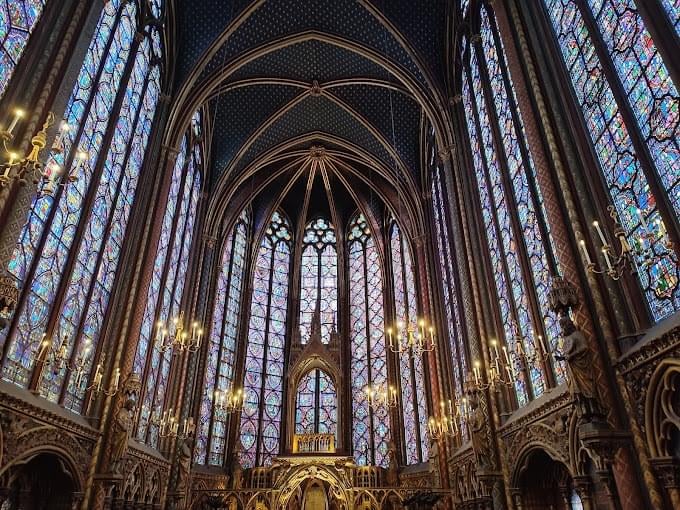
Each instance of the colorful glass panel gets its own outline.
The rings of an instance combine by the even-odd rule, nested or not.
[[[426,461],[428,457],[427,418],[426,399],[424,387],[425,379],[422,357],[415,355],[409,350],[399,354],[399,370],[401,390],[401,398],[406,454],[406,463],[410,465]],[[410,250],[402,238],[399,228],[396,223],[392,225],[391,238],[392,268],[396,319],[405,323],[416,323],[417,317],[416,290],[414,276],[414,268],[411,258]]]
[[[661,0],[663,6],[668,15],[669,20],[674,27],[677,34],[680,35],[680,0]]]
[[[471,84],[481,83],[475,56],[473,53],[470,66],[463,81],[463,103],[465,107],[468,131],[471,145],[471,151],[482,209],[482,216],[484,221],[488,248],[496,285],[496,294],[503,323],[506,342],[510,351],[516,353],[516,344],[513,340],[518,334],[517,324],[514,319],[513,310],[517,296],[524,297],[525,301],[519,301],[519,305],[526,315],[527,304],[522,281],[517,273],[518,263],[515,253],[510,253],[513,272],[506,276],[504,253],[500,240],[503,240],[505,247],[513,245],[510,237],[512,233],[507,212],[501,208],[496,216],[496,206],[487,175],[487,166],[495,168],[495,175],[498,175],[498,164],[489,131],[490,125],[482,93],[478,87],[473,91]],[[515,383],[515,391],[519,405],[523,407],[529,400],[521,365],[516,367],[519,375]],[[485,136],[480,136],[483,131]]]
[[[464,384],[468,371],[467,357],[463,340],[463,327],[461,321],[454,261],[452,253],[446,217],[446,205],[444,179],[440,166],[435,166],[433,170],[432,187],[432,205],[442,281],[444,308],[447,325],[447,332],[452,360],[454,389],[457,401],[462,399],[464,394]],[[465,425],[462,421],[459,425],[464,437],[468,437]]]
[[[221,270],[218,277],[213,314],[212,326],[210,331],[208,353],[205,372],[205,381],[201,398],[200,416],[193,461],[200,464],[223,465],[226,445],[227,415],[214,408],[213,401],[216,389],[223,392],[233,389],[234,368],[240,305],[242,297],[247,241],[248,217],[245,210],[228,239],[223,252]]]
[[[301,268],[300,312],[300,337],[303,344],[308,342],[311,334],[311,326],[314,313],[318,303],[320,312],[321,326],[321,341],[326,344],[330,341],[331,332],[336,325],[337,307],[337,267],[336,238],[333,227],[327,220],[320,218],[309,223],[306,227],[303,242],[303,250]]]
[[[32,33],[43,11],[46,0],[3,0],[0,4],[0,97],[2,97]]]
[[[500,38],[493,37],[497,32],[492,19],[485,8],[481,14],[481,29],[482,47],[484,55],[503,148],[514,193],[506,190],[508,203],[514,203],[531,271],[531,278],[544,324],[544,330],[552,347],[557,348],[561,330],[555,316],[550,310],[548,299],[550,287],[550,276],[546,250],[551,248],[551,238],[544,239],[539,223],[542,217],[548,236],[550,235],[542,198],[531,153],[528,149],[522,116],[519,110],[511,78],[504,72],[506,59],[504,49]],[[535,396],[541,395],[545,388],[545,374],[536,362],[531,368],[530,373]],[[564,382],[564,365],[558,362],[555,372],[558,383]],[[538,336],[528,338],[526,344],[530,344],[535,349],[538,342],[545,346],[543,339]],[[532,189],[536,190],[534,196]]]
[[[295,424],[295,434],[335,434],[337,422],[337,397],[334,383],[329,375],[322,370],[314,369],[305,374],[300,380],[296,393]]]
[[[545,5],[590,136],[611,198],[623,227],[634,246],[651,250],[657,257],[651,262],[638,257],[638,277],[654,318],[659,321],[680,309],[679,269],[677,255],[664,249],[665,226],[657,208],[658,197],[653,195],[631,137],[634,126],[627,125],[621,109],[629,109],[646,144],[669,201],[677,214],[680,210],[680,176],[678,92],[633,2],[624,0],[615,3],[608,1],[588,2],[600,34],[591,34],[582,12],[573,0],[545,0]],[[618,104],[612,85],[606,77],[603,62],[611,65],[619,77],[619,85],[624,90],[626,104]],[[599,55],[593,37],[601,37],[610,54]]]
[[[350,224],[348,236],[349,250],[349,274],[351,377],[353,433],[352,440],[355,461],[360,465],[374,465],[387,467],[387,453],[390,436],[389,414],[376,412],[368,405],[365,391],[368,385],[386,386],[388,382],[387,373],[387,355],[384,331],[384,312],[382,267],[380,257],[364,215],[360,214]]]
[[[281,417],[283,401],[283,372],[290,262],[292,237],[289,223],[276,211],[266,229],[257,254],[254,271],[244,379],[244,408],[241,415],[241,462],[244,468],[270,464],[272,458],[279,450]]]

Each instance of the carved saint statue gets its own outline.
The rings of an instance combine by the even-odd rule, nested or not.
[[[233,489],[240,489],[242,484],[242,468],[240,459],[240,455],[242,448],[241,441],[237,440],[234,448],[232,460],[231,464],[232,468]]]
[[[399,485],[398,464],[396,456],[396,447],[394,443],[390,440],[388,447],[387,456],[388,456],[387,479],[387,485],[394,487]]]
[[[189,433],[182,442],[179,453],[178,460],[179,473],[177,487],[177,492],[184,493],[188,491],[190,483],[190,474],[192,462],[193,450],[193,435]]]
[[[579,416],[589,419],[603,414],[600,404],[599,396],[595,380],[592,360],[593,356],[588,346],[587,340],[568,315],[563,315],[560,320],[563,336],[562,354],[556,356],[556,360],[566,360],[568,371],[568,386],[572,397],[575,403]]]
[[[113,472],[120,473],[121,466],[123,458],[127,452],[128,448],[128,443],[133,420],[136,403],[133,398],[127,398],[122,405],[114,417],[112,442],[111,463],[111,468]]]
[[[490,465],[489,446],[487,441],[486,420],[482,409],[479,403],[479,398],[477,394],[473,392],[468,399],[470,407],[469,425],[472,445],[478,468],[488,467]]]

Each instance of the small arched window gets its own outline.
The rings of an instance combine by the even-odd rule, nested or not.
[[[299,382],[296,393],[295,420],[295,434],[336,434],[337,420],[337,397],[335,384],[330,376],[324,370],[314,369],[305,374]]]

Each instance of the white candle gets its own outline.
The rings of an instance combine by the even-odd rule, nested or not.
[[[15,115],[8,129],[9,134],[13,134],[13,131],[21,118],[23,118],[24,114],[24,112],[20,109],[16,109],[15,111]]]
[[[609,257],[608,250],[604,249],[602,250],[605,260],[608,270],[610,270],[610,272],[613,268]]]
[[[598,222],[594,220],[593,224],[598,234],[603,245],[603,246],[607,246],[607,242],[601,229]]]
[[[585,240],[580,240],[579,244],[580,244],[585,259],[588,265],[593,264],[586,246]]]
[[[506,346],[503,346],[502,349],[504,353],[504,355],[506,362],[509,366],[510,363],[510,360],[508,352]]]

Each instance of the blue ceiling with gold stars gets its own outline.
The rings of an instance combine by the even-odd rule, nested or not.
[[[433,95],[445,96],[444,79],[448,7],[448,0],[175,0],[175,20],[177,39],[175,69],[175,89],[188,98],[210,89],[207,110],[212,125],[211,154],[211,173],[215,178],[242,171],[268,151],[305,136],[318,139],[308,143],[332,145],[331,139],[357,146],[387,167],[403,166],[415,176],[419,173],[423,108],[417,96],[420,90],[434,90]]]

